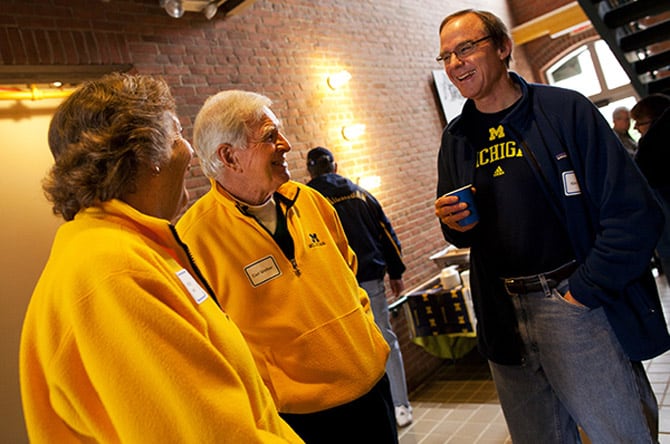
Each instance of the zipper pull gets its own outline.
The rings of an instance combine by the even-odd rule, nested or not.
[[[297,277],[301,275],[301,272],[295,259],[290,259],[291,265],[292,263],[293,270]]]

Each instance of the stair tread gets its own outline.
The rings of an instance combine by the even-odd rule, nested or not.
[[[670,76],[666,76],[659,79],[654,80],[650,81],[646,84],[649,94],[656,93],[661,93],[670,94]]]
[[[665,20],[665,21],[652,25],[642,30],[631,33],[624,36],[619,39],[619,46],[623,52],[628,52],[643,48],[651,44],[670,40],[670,20]]]
[[[602,17],[603,22],[610,28],[616,28],[645,17],[659,14],[668,10],[668,5],[661,1],[657,0],[637,0],[637,1],[626,3],[620,6],[614,7],[606,12]]]
[[[646,58],[638,61],[636,61],[632,64],[636,73],[640,74],[660,68],[666,66],[670,65],[670,49],[650,56]]]

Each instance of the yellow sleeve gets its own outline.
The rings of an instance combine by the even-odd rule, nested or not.
[[[152,272],[130,272],[108,277],[97,283],[94,291],[77,301],[71,316],[72,353],[59,355],[48,383],[55,409],[64,412],[78,412],[68,426],[85,436],[90,434],[121,442],[197,442],[266,443],[303,442],[278,415],[269,393],[261,380],[245,341],[237,328],[210,298],[198,306],[178,282]],[[45,329],[37,335],[50,335],[49,329]]]

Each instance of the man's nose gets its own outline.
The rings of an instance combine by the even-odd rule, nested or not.
[[[288,152],[292,149],[290,143],[286,137],[280,132],[278,136],[277,143],[277,148],[280,150]]]

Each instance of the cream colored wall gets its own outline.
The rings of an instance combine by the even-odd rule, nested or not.
[[[47,144],[47,128],[54,110],[60,101],[51,99],[39,101],[0,101],[0,187],[2,212],[0,220],[0,298],[2,302],[0,313],[0,410],[0,442],[22,443],[27,441],[21,408],[18,373],[18,351],[21,325],[32,291],[40,272],[46,261],[54,234],[61,221],[52,215],[50,206],[41,190],[41,180],[53,162]]]

